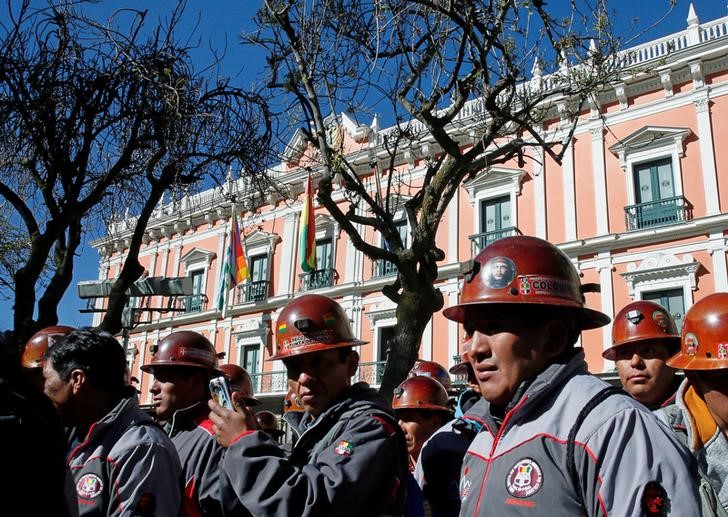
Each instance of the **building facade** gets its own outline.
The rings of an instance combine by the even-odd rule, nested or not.
[[[484,170],[460,189],[441,224],[436,241],[447,257],[440,263],[438,285],[448,307],[458,302],[461,266],[488,243],[507,235],[534,235],[555,243],[571,258],[586,282],[600,283],[602,292],[587,295],[587,304],[612,316],[631,300],[650,299],[665,305],[680,323],[686,310],[703,296],[728,289],[726,229],[728,225],[728,145],[723,146],[728,135],[728,17],[702,24],[691,7],[685,30],[629,50],[629,75],[601,92],[579,119],[574,137],[562,163],[556,164],[535,147],[523,167],[508,164]],[[274,174],[294,195],[285,199],[273,191],[264,199],[247,199],[244,179],[231,180],[223,187],[161,205],[149,224],[140,258],[150,277],[189,277],[193,294],[183,297],[138,296],[129,303],[138,309],[168,307],[170,311],[141,311],[127,340],[132,374],[141,380],[142,401],[149,401],[149,378],[138,368],[150,359],[150,346],[174,330],[191,329],[208,337],[225,359],[245,367],[253,376],[258,397],[280,400],[287,387],[282,363],[265,361],[278,313],[292,297],[302,292],[316,292],[337,298],[349,314],[355,334],[370,342],[362,348],[359,378],[376,385],[380,379],[395,318],[395,305],[381,293],[382,287],[392,282],[397,270],[391,264],[374,262],[355,249],[335,220],[320,207],[315,210],[317,270],[304,274],[299,267],[298,232],[301,204],[307,176],[306,147],[300,135],[295,136]],[[230,222],[230,195],[238,193],[237,207],[251,280],[235,288],[226,307],[219,311],[217,301]],[[362,126],[343,113],[334,119],[335,138],[342,138],[353,162],[370,163],[381,155],[385,135],[396,128],[378,129],[378,122]],[[401,186],[391,203],[405,243],[409,232],[401,205],[423,177],[429,144],[424,136],[419,148],[403,154],[397,169],[384,173],[394,175]],[[460,327],[436,313],[422,337],[420,357],[452,366],[462,335]],[[116,278],[124,259],[131,227],[122,221],[111,226],[108,236],[93,242],[100,254],[99,280]],[[614,366],[600,356],[610,342],[611,326],[583,333],[581,340],[592,373],[610,372]],[[477,100],[465,108],[461,125],[467,132],[467,117],[479,113]],[[380,244],[381,237],[370,232],[365,235],[369,242]],[[96,310],[103,310],[104,299],[90,299]]]

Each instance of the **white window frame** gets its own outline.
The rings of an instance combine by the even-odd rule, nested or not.
[[[629,295],[636,300],[641,300],[644,293],[671,289],[682,288],[686,312],[693,303],[692,291],[697,290],[697,281],[696,274],[701,264],[690,254],[686,254],[681,258],[669,253],[656,253],[646,257],[638,264],[634,262],[627,264],[627,271],[621,274],[627,283]]]
[[[218,255],[214,252],[198,248],[194,248],[185,254],[181,259],[181,261],[184,265],[184,271],[186,277],[190,276],[193,271],[203,270],[201,288],[200,294],[205,295],[207,291],[207,285],[210,267],[213,261]]]
[[[690,129],[686,128],[663,127],[657,126],[646,126],[630,135],[616,144],[610,147],[610,151],[620,159],[620,165],[625,173],[626,189],[628,200],[628,206],[635,205],[637,197],[635,190],[635,166],[668,158],[671,160],[675,196],[683,196],[681,160],[685,153],[684,141],[691,133]]]
[[[509,196],[510,201],[512,227],[518,228],[518,212],[517,197],[521,195],[522,189],[522,182],[526,175],[525,170],[502,167],[491,167],[482,171],[472,180],[463,185],[470,198],[470,203],[474,206],[473,215],[473,229],[480,233],[481,206],[483,201],[505,196]]]

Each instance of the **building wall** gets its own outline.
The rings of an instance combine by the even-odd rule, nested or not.
[[[601,283],[601,293],[587,293],[587,305],[612,316],[628,302],[662,293],[667,303],[683,302],[682,313],[706,294],[728,290],[726,231],[728,227],[728,147],[722,144],[728,131],[728,18],[711,23],[719,29],[713,39],[663,57],[658,66],[643,66],[643,71],[601,93],[599,107],[582,113],[574,138],[559,165],[537,148],[530,152],[523,167],[510,163],[482,171],[474,180],[463,185],[442,219],[436,239],[445,256],[437,283],[448,307],[458,302],[459,264],[473,257],[473,236],[481,233],[481,204],[507,199],[511,213],[502,226],[515,228],[514,232],[545,238],[563,248],[587,282]],[[133,375],[142,380],[142,401],[148,401],[149,378],[138,367],[151,359],[150,346],[173,330],[190,329],[207,336],[227,361],[251,367],[260,395],[286,391],[282,363],[265,361],[277,315],[290,298],[301,292],[298,240],[299,215],[310,157],[306,148],[295,148],[288,162],[281,164],[282,178],[295,195],[293,200],[283,200],[272,192],[255,211],[240,205],[240,223],[249,261],[254,257],[268,256],[267,289],[258,301],[241,300],[249,286],[236,287],[225,311],[217,311],[220,276],[230,224],[230,205],[218,191],[210,191],[182,201],[185,211],[173,202],[161,206],[152,221],[140,259],[150,276],[187,276],[202,269],[202,302],[191,309],[190,301],[172,300],[179,311],[145,312],[129,338]],[[381,294],[381,288],[393,280],[353,246],[347,236],[321,207],[316,207],[317,239],[331,238],[336,276],[332,285],[314,290],[338,299],[350,315],[355,333],[370,343],[361,349],[361,377],[376,384],[384,349],[383,336],[395,322],[395,305]],[[627,227],[626,207],[639,205],[645,184],[635,188],[635,169],[664,160],[672,166],[672,176],[655,167],[651,189],[671,189],[686,202],[685,218],[654,225],[654,206],[633,207],[643,218],[636,228]],[[451,366],[462,336],[462,328],[437,313],[422,337],[420,356]],[[95,243],[101,254],[99,278],[115,278],[125,254],[124,229],[110,228],[110,236]],[[591,372],[605,372],[613,368],[600,354],[610,342],[610,326],[584,332],[581,339]],[[340,116],[340,136],[347,151],[367,155],[376,151],[376,144],[366,138],[370,128],[354,124],[347,115]],[[392,174],[409,184],[398,193],[406,199],[421,183],[425,162],[405,158]],[[145,308],[165,308],[169,300],[156,296],[138,302]],[[364,234],[366,241],[379,244],[381,237],[368,229]],[[257,350],[257,363],[246,365],[243,351],[252,354]],[[675,204],[665,212],[677,218],[683,211]],[[243,189],[243,180],[230,181],[226,189]],[[546,127],[558,128],[559,120],[551,120]]]

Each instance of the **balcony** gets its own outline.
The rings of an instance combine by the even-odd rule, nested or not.
[[[625,207],[626,225],[628,231],[632,231],[647,228],[664,226],[679,223],[692,219],[692,208],[683,196],[677,196],[656,201],[638,204]]]
[[[303,292],[316,289],[332,287],[339,278],[338,272],[334,269],[320,269],[305,273],[299,274],[299,291]]]
[[[206,310],[208,300],[206,294],[199,294],[195,295],[187,296],[183,298],[183,303],[184,313],[189,313],[200,312]]]
[[[469,238],[471,242],[471,252],[472,256],[477,255],[484,247],[493,242],[502,238],[521,234],[520,230],[516,227],[507,227],[502,229],[471,235]]]
[[[398,270],[395,264],[389,261],[385,260],[375,260],[372,264],[373,266],[372,277],[386,277],[395,276],[398,274]]]
[[[286,393],[289,389],[287,381],[287,371],[278,371],[255,373],[251,374],[254,393],[257,395],[263,395],[279,393]],[[355,374],[352,378],[352,383],[361,381],[366,382],[372,386],[380,386],[383,375],[386,361],[378,361],[374,362],[361,362]]]
[[[270,282],[266,280],[251,282],[239,286],[238,294],[238,303],[258,302],[267,300],[269,295],[269,288]]]
[[[251,373],[251,378],[253,386],[253,390],[255,394],[286,393],[289,389],[287,381],[287,373],[284,369],[280,371],[263,372],[255,373]]]

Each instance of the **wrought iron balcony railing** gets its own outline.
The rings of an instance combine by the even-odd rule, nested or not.
[[[255,373],[251,373],[251,378],[253,386],[253,390],[255,394],[286,393],[288,390],[287,373],[284,369],[280,371],[263,372]]]
[[[490,231],[472,235],[469,238],[471,242],[471,253],[473,256],[480,252],[487,245],[495,241],[505,237],[519,235],[521,234],[520,230],[516,227],[507,227],[498,230]]]
[[[244,303],[264,301],[268,299],[270,282],[266,280],[249,282],[240,286],[238,293],[238,303]]]
[[[645,228],[657,227],[679,223],[692,219],[692,209],[686,200],[683,196],[676,196],[657,201],[637,204],[625,207],[626,225],[628,231],[632,231]]]
[[[187,313],[200,312],[206,310],[208,300],[206,294],[198,294],[184,297],[183,302],[184,312]]]
[[[385,277],[394,276],[398,274],[398,270],[396,265],[390,261],[384,260],[373,260],[373,266],[372,277]]]
[[[299,274],[299,291],[307,291],[321,288],[332,287],[338,279],[339,275],[335,269],[320,269],[305,273]]]

